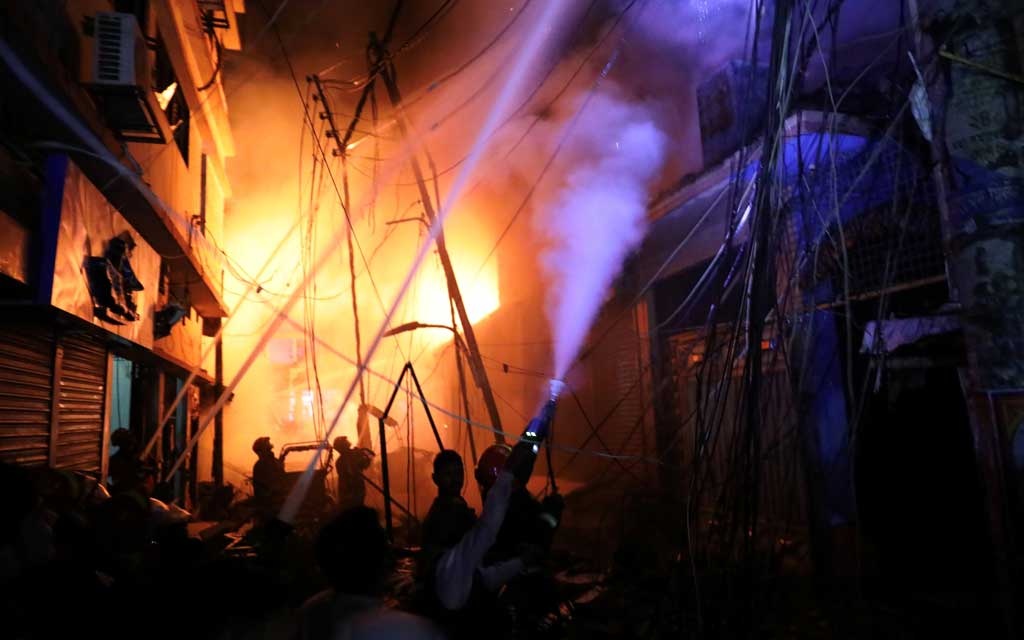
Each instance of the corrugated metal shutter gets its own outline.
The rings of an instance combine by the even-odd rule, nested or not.
[[[609,446],[619,455],[646,456],[650,454],[650,438],[644,422],[650,385],[647,376],[648,362],[645,358],[645,348],[637,324],[636,309],[625,311],[633,316],[619,321],[608,337],[609,342],[613,345],[613,365],[615,373],[613,392],[615,398],[624,398],[609,425],[610,432],[606,440]]]
[[[46,465],[49,459],[54,345],[53,333],[47,328],[24,326],[5,326],[0,329],[0,460],[26,466]]]
[[[60,375],[58,408],[59,414],[54,467],[96,472],[101,471],[105,418],[104,413],[106,401],[107,353],[105,347],[86,337],[66,336],[61,339],[63,350]]]
[[[646,314],[641,306],[637,308],[614,308],[599,323],[591,335],[600,336],[600,340],[591,357],[591,372],[595,394],[593,401],[593,421],[604,420],[599,425],[601,442],[615,455],[648,457],[653,453],[652,420],[648,412],[650,391],[649,350],[646,345]]]

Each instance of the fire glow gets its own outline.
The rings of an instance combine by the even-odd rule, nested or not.
[[[492,260],[481,270],[478,277],[473,278],[473,271],[479,264],[461,254],[452,253],[453,265],[460,287],[469,320],[473,325],[492,315],[501,305],[496,264]],[[448,299],[448,290],[444,272],[438,261],[425,264],[418,276],[415,296],[411,301],[413,309],[410,314],[412,319],[425,324],[451,325],[452,317]],[[425,333],[422,339],[437,344],[450,341],[452,337],[441,332],[432,332],[428,337]]]

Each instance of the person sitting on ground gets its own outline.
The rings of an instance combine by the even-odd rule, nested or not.
[[[380,525],[376,511],[368,507],[360,506],[341,512],[326,524],[319,533],[314,548],[316,560],[331,588],[310,598],[301,608],[299,636],[300,640],[318,640],[330,638],[344,638],[354,640],[397,638],[439,640],[444,637],[433,624],[420,617],[386,608],[382,596],[393,566],[390,549],[386,534]]]

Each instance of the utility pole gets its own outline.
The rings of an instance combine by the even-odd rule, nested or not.
[[[465,374],[462,362],[462,352],[458,333],[456,327],[456,317],[454,305],[454,301],[450,298],[450,308],[452,327],[454,333],[453,342],[453,348],[455,359],[461,399],[465,416],[467,420],[471,419],[470,405],[466,385]],[[477,451],[472,426],[466,423],[465,427],[473,461],[478,460]]]
[[[1024,427],[1024,270],[1024,155],[1020,152],[1024,132],[1024,77],[1021,46],[1024,41],[1024,4],[1018,0],[955,0],[944,14],[916,16],[916,1],[907,1],[917,29],[932,36],[930,53],[943,73],[933,73],[927,80],[934,126],[933,159],[945,163],[949,190],[940,211],[945,218],[951,289],[958,294],[968,362],[964,380],[971,417],[977,463],[986,494],[989,525],[1007,633],[1016,638],[1015,597],[1020,576],[1015,574],[1017,555],[1014,529],[1021,526],[1024,513],[1017,488],[1007,481],[1024,471],[1015,467],[1010,448],[1018,430]]]
[[[495,430],[495,442],[501,444],[505,442],[500,416],[487,374],[483,364],[473,328],[468,316],[446,246],[445,237],[442,229],[436,240],[439,257],[445,274],[449,295],[455,306],[467,345],[467,360],[476,383],[482,392],[492,425]],[[394,68],[387,60],[386,50],[371,33],[371,46],[376,56],[374,67],[379,69],[380,76],[386,87],[390,101],[396,112],[396,121],[403,137],[409,139],[409,130],[402,108],[402,98],[395,79]],[[411,154],[410,163],[428,221],[432,226],[436,219],[436,213],[417,155]]]
[[[1024,134],[1024,75],[1021,71],[1020,38],[1024,37],[1024,8],[1021,3],[986,0],[959,0],[949,20],[948,41],[936,52],[948,67],[949,90],[940,112],[944,118],[944,140],[951,164],[953,184],[948,198],[952,236],[951,254],[962,300],[969,358],[971,388],[988,392],[1024,388],[1024,301],[1019,293],[1024,277],[1024,166],[1019,148]]]
[[[788,108],[789,84],[788,68],[792,43],[792,21],[793,0],[778,0],[776,4],[771,48],[770,83],[768,91],[768,109],[764,138],[764,148],[760,163],[750,235],[749,276],[745,295],[747,300],[746,335],[747,354],[743,375],[744,385],[743,410],[745,415],[740,462],[743,466],[739,482],[742,497],[739,510],[740,522],[732,525],[743,530],[743,572],[753,585],[756,570],[754,542],[758,536],[762,439],[762,383],[763,373],[761,344],[768,310],[763,293],[773,282],[774,275],[771,263],[773,235],[780,209],[780,195],[774,175],[784,138],[782,133]],[[743,602],[738,622],[740,630],[751,631],[755,629],[755,601],[752,595]]]
[[[347,158],[347,147],[360,117],[368,96],[373,91],[374,85],[372,79],[366,86],[357,104],[356,112],[343,137],[340,136],[331,108],[319,77],[315,74],[307,78],[315,84],[316,93],[312,98],[324,106],[319,118],[326,120],[329,127],[327,136],[335,141],[336,147],[331,154],[335,157],[340,157],[342,166],[343,200],[341,204],[346,220],[346,235],[352,311],[353,315],[355,352],[357,368],[361,369],[363,365],[356,276],[355,272],[353,231],[350,204],[351,203]],[[363,375],[358,380],[360,401],[357,428],[358,447],[370,448],[371,443],[368,422],[366,418],[367,400]]]
[[[224,485],[223,462],[223,410],[221,409],[214,415],[214,433],[212,457],[212,476],[215,486],[220,487]],[[215,345],[215,380],[214,389],[217,397],[224,393],[224,373],[222,341],[218,340]]]
[[[339,133],[325,92],[318,76],[314,74],[307,79],[315,83],[317,94],[313,99],[318,101],[325,107],[320,117],[328,121],[329,127],[328,136],[335,140],[336,148],[331,155],[341,158],[343,185],[343,200],[341,204],[346,218],[347,228],[346,239],[347,243],[351,298],[353,317],[356,359],[357,367],[361,368],[363,364],[354,256],[353,228],[350,207],[351,202],[347,161],[347,148],[369,97],[371,99],[376,86],[372,79],[365,85],[356,107],[356,111],[342,138]],[[370,448],[370,436],[367,415],[367,400],[364,380],[361,374],[358,381],[360,401],[357,432],[359,447]],[[391,39],[399,16],[404,6],[404,0],[396,0],[387,25],[383,42],[387,44]]]

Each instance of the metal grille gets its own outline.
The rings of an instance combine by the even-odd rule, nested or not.
[[[122,40],[123,29],[122,20],[131,17],[113,13],[98,13],[95,20],[96,56],[96,79],[101,82],[120,83],[125,81],[122,76],[122,68],[124,63]]]
[[[896,212],[894,216],[886,207],[866,213],[848,225],[844,231],[849,245],[845,262],[841,254],[829,253],[830,274],[835,291],[841,291],[845,285],[844,269],[848,270],[850,295],[857,295],[876,291],[890,286],[906,284],[944,274],[941,232],[935,209],[930,206],[915,206],[908,212]],[[906,226],[900,222],[900,216],[905,216]]]
[[[688,474],[694,469],[702,468],[700,491],[714,502],[721,496],[734,495],[740,473],[735,455],[740,443],[744,396],[740,379],[743,357],[736,357],[732,363],[725,363],[730,328],[722,325],[718,330],[715,353],[705,353],[706,339],[703,331],[686,331],[667,336],[668,374],[671,378],[670,412],[675,423],[671,441],[677,453],[673,460]],[[757,459],[760,482],[759,499],[763,522],[769,525],[769,530],[780,536],[805,524],[806,504],[802,481],[802,464],[790,385],[779,351],[765,349],[761,410],[760,453]],[[727,379],[722,377],[722,366],[729,366],[731,371]],[[691,478],[684,477],[684,486],[689,487]],[[703,385],[698,382],[698,375],[704,376]]]
[[[799,251],[799,282],[805,291],[820,290],[820,284],[829,283],[835,295],[863,296],[889,287],[913,283],[943,275],[945,271],[940,223],[933,192],[926,174],[918,170],[915,160],[895,142],[878,141],[854,156],[841,159],[835,173],[823,170],[812,173],[806,187],[796,192],[790,200],[794,212],[789,239]]]
[[[0,460],[25,466],[45,465],[48,461],[50,444],[51,398],[54,346],[52,333],[42,328],[7,326],[0,330]]]
[[[59,390],[59,420],[55,466],[59,468],[65,468],[96,472],[101,469],[104,426],[107,356],[105,348],[83,337],[69,336],[62,340],[63,354]]]

